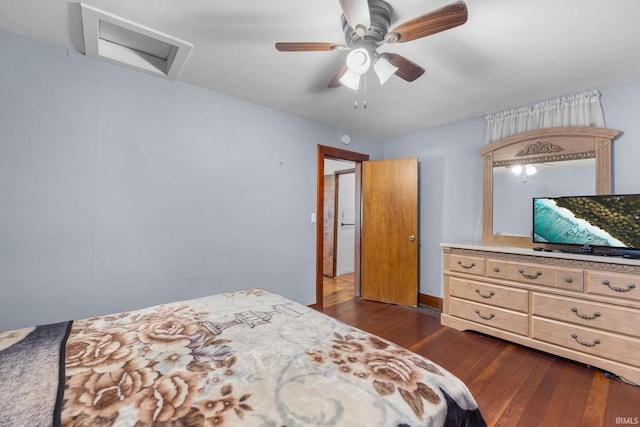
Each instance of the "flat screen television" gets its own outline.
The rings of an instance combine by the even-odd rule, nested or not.
[[[591,248],[608,249],[606,254],[619,255],[635,254],[640,248],[640,194],[617,195],[574,196],[562,197],[539,197],[533,198],[533,242],[561,245],[581,246],[580,252],[592,252]]]

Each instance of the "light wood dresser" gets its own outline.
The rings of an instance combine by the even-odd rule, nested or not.
[[[636,383],[640,383],[640,261],[631,259],[555,252],[537,252],[529,248],[517,248],[483,245],[443,244],[444,308],[441,320],[442,324],[459,330],[473,330],[599,368]]]

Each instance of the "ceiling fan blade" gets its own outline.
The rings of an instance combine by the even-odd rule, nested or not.
[[[468,15],[466,4],[462,1],[458,1],[404,23],[395,28],[387,33],[384,40],[389,43],[399,43],[406,42],[417,39],[450,29],[463,24],[467,21]]]
[[[344,16],[348,24],[355,32],[361,36],[365,34],[371,25],[369,5],[367,0],[339,0]]]
[[[279,42],[275,44],[275,48],[279,51],[284,52],[316,51],[327,51],[340,50],[346,47],[343,45],[326,42]]]
[[[343,65],[336,75],[335,75],[329,83],[327,87],[331,88],[335,88],[341,86],[340,78],[345,74],[347,70],[347,66]]]
[[[384,55],[392,65],[393,65],[399,68],[395,73],[397,76],[409,82],[411,82],[415,80],[424,74],[425,69],[415,63],[400,55],[391,53],[385,53]]]

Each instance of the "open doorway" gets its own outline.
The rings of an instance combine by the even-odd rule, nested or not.
[[[323,300],[324,198],[324,163],[326,159],[345,160],[353,161],[355,165],[355,213],[354,296],[370,300],[410,306],[416,306],[418,302],[419,270],[418,204],[418,158],[412,158],[369,161],[369,155],[318,145],[317,170],[317,205],[318,220],[316,226],[316,309],[323,310]]]
[[[355,163],[351,161],[332,159],[324,159],[324,199],[323,222],[323,306],[330,306],[354,298],[355,294],[354,284],[355,260],[355,244],[356,240],[355,227]]]
[[[362,162],[370,159],[368,155],[326,146],[318,145],[317,168],[317,202],[316,247],[316,308],[321,310],[324,305],[324,291],[325,243],[325,160],[348,161],[353,171],[354,190],[353,203],[353,225],[348,228],[353,230],[353,272],[352,276],[353,290],[353,295],[360,296],[360,224],[361,178]],[[330,221],[339,227],[341,222],[352,223],[340,220],[334,216]],[[345,226],[345,231],[349,230]],[[338,272],[336,264],[336,273]]]

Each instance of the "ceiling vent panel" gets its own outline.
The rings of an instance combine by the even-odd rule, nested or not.
[[[105,12],[85,4],[81,4],[85,50],[86,55],[173,80],[176,79],[190,52],[192,44]]]

